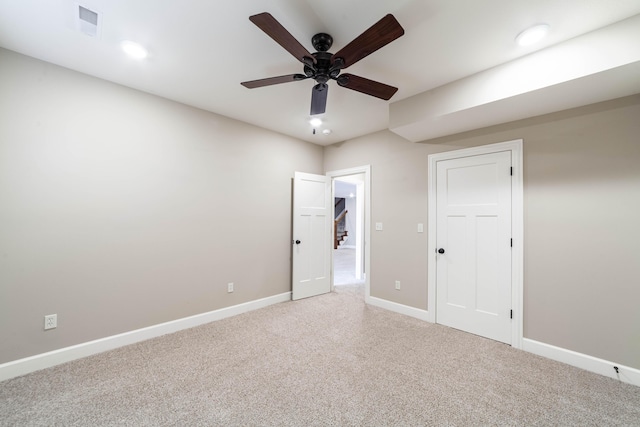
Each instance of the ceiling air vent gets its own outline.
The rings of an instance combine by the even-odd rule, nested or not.
[[[80,5],[78,5],[78,16],[77,14],[78,29],[83,33],[89,36],[94,37],[98,37],[98,29],[99,15],[95,12]]]

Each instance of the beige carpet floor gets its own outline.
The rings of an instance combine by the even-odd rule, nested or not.
[[[640,426],[640,388],[529,354],[490,340],[365,305],[361,287],[344,286],[332,293],[295,302],[288,302],[79,360],[0,383],[0,425],[6,426],[495,426]]]

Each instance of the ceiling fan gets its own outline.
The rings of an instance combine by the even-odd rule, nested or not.
[[[292,74],[244,82],[240,84],[250,89],[289,82],[305,80],[311,78],[317,82],[312,91],[311,108],[311,115],[321,114],[325,112],[328,92],[327,82],[331,79],[336,80],[338,85],[356,91],[388,101],[396,92],[398,88],[352,74],[340,74],[342,70],[350,66],[403,35],[404,30],[392,14],[388,14],[340,50],[334,54],[328,52],[333,43],[333,38],[327,33],[318,33],[312,37],[311,42],[316,51],[313,55],[293,37],[271,14],[266,12],[248,17],[251,21],[304,65],[303,74]]]

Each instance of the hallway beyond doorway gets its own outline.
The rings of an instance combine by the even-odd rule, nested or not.
[[[360,280],[356,279],[355,270],[355,264],[356,252],[355,248],[340,247],[337,249],[333,250],[334,285],[336,286],[352,284],[364,284],[364,277]]]

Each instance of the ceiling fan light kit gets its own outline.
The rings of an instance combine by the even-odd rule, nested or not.
[[[313,127],[317,127],[321,125],[322,124],[322,120],[319,118],[312,118],[309,122]]]
[[[329,87],[327,83],[332,79],[340,86],[388,101],[397,92],[398,88],[375,81],[351,74],[341,74],[342,70],[350,66],[403,35],[404,30],[392,14],[388,14],[340,50],[334,54],[328,52],[333,43],[333,38],[329,34],[323,33],[315,34],[311,40],[316,53],[310,53],[269,13],[265,12],[248,17],[252,22],[303,64],[303,74],[294,74],[244,82],[240,83],[249,89],[290,82],[311,79],[317,81],[312,90],[311,107],[310,115],[316,115],[325,113]]]

